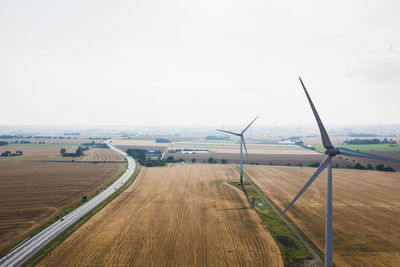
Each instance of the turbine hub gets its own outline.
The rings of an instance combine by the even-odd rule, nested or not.
[[[334,147],[330,147],[332,148],[328,148],[325,152],[325,154],[332,156],[335,156],[340,153],[338,149]]]

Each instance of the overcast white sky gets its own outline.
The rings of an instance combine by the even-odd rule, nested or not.
[[[258,124],[289,124],[314,123],[314,119],[298,80],[298,74],[302,77],[325,124],[400,123],[400,1],[147,1],[0,1],[0,124],[65,124],[212,125],[246,124],[257,115],[261,115]]]

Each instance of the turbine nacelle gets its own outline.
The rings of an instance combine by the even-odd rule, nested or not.
[[[332,157],[337,155],[341,153],[340,152],[337,148],[333,147],[329,148],[324,152],[324,153],[328,155],[332,156]]]

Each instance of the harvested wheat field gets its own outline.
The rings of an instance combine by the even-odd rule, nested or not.
[[[165,167],[142,168],[141,173],[132,185],[117,198],[98,213],[67,239],[41,262],[42,266],[88,265],[107,266],[113,265],[134,266],[283,266],[279,249],[271,236],[265,229],[255,211],[249,208],[248,202],[240,190],[228,184],[227,181],[238,176],[233,166],[221,165],[179,164],[171,164]]]
[[[84,156],[83,157],[79,157],[80,160],[85,161],[108,161],[106,162],[113,161],[125,161],[124,156],[115,151],[111,149],[99,148],[92,148],[87,151],[84,152]]]
[[[0,251],[20,240],[25,235],[36,228],[42,225],[62,212],[64,208],[72,204],[81,200],[82,196],[93,193],[115,177],[122,171],[125,164],[121,163],[104,163],[100,164],[88,163],[76,163],[36,162],[20,160],[0,161]]]
[[[372,171],[333,169],[333,214],[334,262],[339,266],[400,266],[400,214],[400,173],[395,173]],[[246,166],[245,171],[260,187],[281,209],[285,208],[315,171],[314,168],[265,166]],[[325,204],[326,171],[325,170],[288,212],[289,217],[309,236],[320,249],[324,252]]]
[[[8,150],[14,153],[18,150],[22,150],[23,154],[22,156],[12,157],[0,157],[0,161],[16,160],[37,161],[99,161],[103,162],[104,161],[108,162],[111,161],[124,161],[124,156],[118,153],[111,149],[105,148],[91,148],[88,150],[84,151],[84,155],[79,157],[65,157],[61,156],[60,152],[61,148],[65,148],[67,153],[71,153],[75,152],[79,145],[71,144],[43,144],[45,145],[37,144],[27,144],[22,145],[14,145],[4,146],[0,147],[0,153]]]

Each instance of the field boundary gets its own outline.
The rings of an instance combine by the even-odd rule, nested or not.
[[[246,180],[253,186],[256,191],[264,200],[271,208],[282,220],[286,225],[293,233],[310,253],[314,258],[314,263],[308,263],[308,265],[315,266],[323,266],[323,259],[324,255],[312,241],[294,224],[292,220],[285,215],[281,216],[282,211],[280,209],[258,186],[243,170],[243,175]],[[240,171],[237,165],[234,165],[234,167],[239,173]]]
[[[89,212],[68,228],[57,236],[57,237],[50,242],[40,250],[33,256],[21,266],[35,266],[43,259],[53,251],[59,245],[78,229],[93,216],[102,209],[113,200],[117,197],[133,183],[136,179],[140,172],[141,168],[139,164],[136,164],[136,168],[134,172],[125,184],[116,191],[106,199]]]

